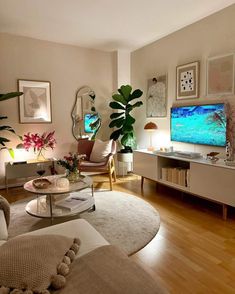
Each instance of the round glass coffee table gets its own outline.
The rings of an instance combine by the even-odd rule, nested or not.
[[[64,188],[58,188],[56,185],[57,179],[64,176],[49,176],[44,178],[48,179],[52,184],[48,188],[44,189],[39,189],[34,187],[32,180],[24,184],[24,189],[38,196],[37,198],[30,201],[26,206],[26,212],[30,215],[35,217],[44,218],[50,218],[53,224],[53,218],[66,217],[73,216],[82,213],[86,211],[94,211],[95,209],[93,182],[91,178],[87,176],[80,177],[80,180],[74,183],[70,183],[68,187]],[[86,188],[92,188],[90,190]]]

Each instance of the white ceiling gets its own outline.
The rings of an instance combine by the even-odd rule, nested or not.
[[[235,0],[0,0],[0,32],[4,32],[24,36],[45,40],[91,48],[99,49],[109,51],[122,49],[131,51],[150,43],[181,28],[205,17],[230,5],[235,3]]]

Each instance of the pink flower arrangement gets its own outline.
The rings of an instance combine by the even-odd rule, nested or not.
[[[56,144],[56,139],[55,141],[54,135],[55,131],[47,133],[46,132],[41,135],[37,133],[33,134],[34,133],[28,133],[24,135],[23,139],[23,143],[24,147],[27,151],[31,148],[33,148],[35,153],[35,151],[41,151],[42,149],[46,150],[46,148],[49,148],[54,149]]]

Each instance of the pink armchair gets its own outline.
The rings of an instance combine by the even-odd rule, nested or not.
[[[86,155],[86,158],[80,162],[78,167],[80,172],[96,172],[107,173],[109,174],[110,190],[113,190],[113,179],[115,183],[116,181],[116,174],[114,162],[114,158],[113,157],[116,152],[116,142],[114,141],[113,140],[111,153],[107,156],[105,161],[103,162],[94,162],[90,161],[90,155],[95,141],[91,141],[86,139],[81,139],[79,140],[78,141],[78,153]]]

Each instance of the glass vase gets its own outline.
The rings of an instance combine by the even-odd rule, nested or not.
[[[37,161],[45,161],[46,159],[44,155],[44,150],[42,149],[41,148],[38,152],[37,157]]]
[[[73,171],[71,171],[67,170],[67,176],[66,176],[69,181],[69,182],[74,183],[78,181],[79,181],[80,177],[80,174],[78,169],[77,169]]]

